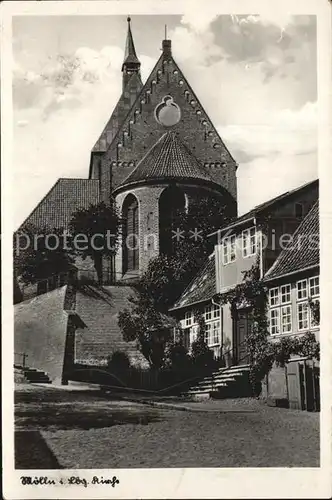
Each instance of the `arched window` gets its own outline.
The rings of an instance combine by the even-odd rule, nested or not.
[[[123,252],[123,275],[127,272],[134,271],[139,269],[139,238],[138,215],[138,202],[135,196],[129,194],[124,201],[122,210],[123,224],[123,246],[122,244]]]
[[[161,254],[172,255],[174,252],[176,245],[181,242],[175,237],[176,230],[181,230],[182,215],[186,212],[186,199],[182,190],[176,186],[168,186],[162,193],[159,200],[159,245]]]

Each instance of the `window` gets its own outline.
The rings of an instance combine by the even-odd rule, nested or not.
[[[210,305],[205,307],[205,311],[204,318],[205,316],[205,321],[208,321],[212,319],[212,306]]]
[[[213,305],[213,318],[219,318],[220,316],[220,307],[215,305]]]
[[[124,224],[123,239],[122,245],[123,247],[123,274],[139,269],[139,238],[138,215],[138,200],[130,193],[126,198],[123,205],[122,214]]]
[[[243,257],[248,257],[252,255],[256,254],[257,247],[256,236],[256,231],[255,227],[252,227],[252,228],[242,231],[242,245]]]
[[[319,276],[317,276],[315,277],[309,278],[309,291],[310,297],[320,296],[319,295],[320,291],[319,282]]]
[[[279,334],[280,332],[280,310],[281,309],[278,308],[270,310],[270,331],[271,335]]]
[[[220,323],[219,321],[215,321],[213,324],[213,344],[219,344],[220,342]]]
[[[214,345],[220,343],[220,321],[216,321],[208,323],[205,326],[205,340],[208,346]]]
[[[193,321],[193,316],[192,311],[187,311],[185,314],[185,326],[187,327],[192,325]]]
[[[236,260],[236,239],[235,235],[231,235],[233,236],[226,237],[223,239],[222,246],[222,252],[223,264],[225,265]]]
[[[307,299],[308,295],[307,288],[307,280],[302,280],[297,282],[297,299],[300,300]]]
[[[290,305],[286,305],[288,306],[283,306],[281,309],[281,333],[290,333],[292,330],[292,310]]]
[[[281,302],[282,304],[289,303],[291,300],[291,287],[288,283],[288,285],[285,285],[281,286],[280,290],[281,294]]]
[[[212,341],[212,323],[207,323],[205,326],[205,342],[209,345],[211,345]]]
[[[295,217],[298,218],[302,218],[304,213],[303,204],[301,203],[295,203]]]
[[[298,303],[297,307],[298,329],[299,331],[308,329],[309,325],[309,306],[307,302],[303,302],[305,303]]]
[[[271,307],[279,305],[279,288],[278,287],[270,289],[269,294],[269,299],[270,305]]]

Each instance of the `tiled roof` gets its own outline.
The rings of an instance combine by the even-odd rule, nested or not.
[[[318,183],[318,179],[307,183],[295,189],[286,192],[276,197],[266,201],[258,205],[246,213],[242,215],[236,219],[230,224],[222,228],[222,231],[224,231],[241,224],[248,220],[250,220],[257,216],[264,211],[272,207],[282,201],[286,198],[295,194],[299,192],[299,191],[317,183]]]
[[[200,164],[196,158],[174,132],[167,132],[156,142],[139,163],[130,175],[122,182],[121,187],[131,184],[152,179],[156,180],[168,178],[177,179],[175,178],[198,179],[211,182],[213,181],[208,172]]]
[[[99,202],[99,181],[87,179],[70,179],[60,178],[36,207],[25,221],[21,224],[20,229],[28,224],[31,224],[37,227],[61,228],[66,228],[70,221],[72,214],[77,210],[83,208],[88,208],[91,204],[95,204]]]
[[[265,275],[265,280],[278,278],[293,272],[300,271],[313,266],[319,265],[319,206],[318,200],[303,220],[295,232],[293,238],[288,247],[283,250],[272,266]]]
[[[215,263],[214,252],[208,259],[194,279],[188,286],[170,310],[180,309],[198,303],[210,300],[216,292],[216,282]]]

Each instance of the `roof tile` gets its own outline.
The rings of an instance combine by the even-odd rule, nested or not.
[[[282,251],[277,259],[265,275],[265,280],[269,280],[281,277],[287,274],[303,270],[312,266],[319,265],[319,206],[318,200],[303,220],[295,232],[287,248]]]
[[[211,299],[216,292],[216,282],[215,263],[214,252],[208,259],[191,283],[187,287],[171,309],[172,310],[183,308],[200,302],[204,302]]]
[[[99,180],[89,179],[68,179],[62,178],[58,180],[47,194],[36,207],[26,220],[21,224],[20,229],[29,224],[39,227],[60,228],[66,228],[70,221],[72,214],[77,210],[83,208],[88,208],[91,204],[95,204],[99,202]]]
[[[156,142],[139,163],[130,175],[122,182],[121,187],[149,179],[158,180],[168,178],[185,178],[198,179],[211,182],[214,182],[207,171],[200,164],[196,158],[174,132],[167,132]]]

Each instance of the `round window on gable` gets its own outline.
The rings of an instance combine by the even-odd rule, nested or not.
[[[168,95],[163,97],[160,103],[156,107],[154,112],[155,118],[158,123],[167,127],[170,127],[176,125],[180,121],[181,117],[181,112],[180,108],[174,101],[173,96]]]

